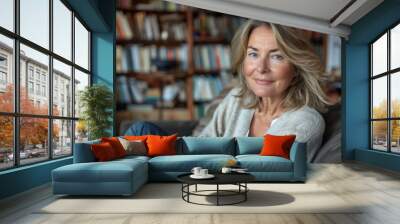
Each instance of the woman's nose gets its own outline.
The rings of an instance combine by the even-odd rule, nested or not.
[[[268,60],[265,58],[261,58],[258,63],[257,68],[258,72],[263,73],[264,73],[270,70]]]

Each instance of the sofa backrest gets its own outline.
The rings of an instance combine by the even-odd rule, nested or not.
[[[220,154],[235,155],[235,139],[228,137],[181,137],[177,142],[177,154],[187,154],[191,155],[196,154]]]
[[[259,154],[263,146],[264,137],[236,137],[236,149],[235,151],[236,155],[251,154]]]
[[[264,137],[236,137],[236,149],[235,151],[236,155],[253,154],[258,154],[260,153],[263,146]],[[292,158],[296,152],[297,147],[305,147],[305,143],[295,142],[292,144],[290,152],[290,157]]]
[[[263,146],[263,137],[238,137],[234,138],[228,137],[181,137],[177,139],[176,146],[178,156],[179,155],[186,154],[190,155],[203,154],[223,154],[235,156],[237,155],[252,154],[259,154]],[[100,140],[95,140],[79,143],[75,143],[73,159],[73,163],[91,162],[95,162],[96,160],[91,150],[91,144],[96,144],[100,143]],[[294,142],[291,148],[290,157],[293,158],[297,148],[301,147],[305,147],[305,143]]]
[[[100,142],[100,140],[94,140],[92,141],[83,142],[79,143],[75,143],[74,148],[73,159],[73,163],[74,163],[95,162],[96,160],[91,150],[91,145],[94,144],[99,144]]]

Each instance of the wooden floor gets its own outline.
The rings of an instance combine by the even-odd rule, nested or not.
[[[26,223],[30,224],[71,223],[83,223],[127,224],[131,223],[144,224],[181,224],[197,224],[215,224],[226,223],[233,224],[244,223],[248,224],[257,223],[302,223],[306,224],[321,223],[359,223],[400,224],[400,174],[386,171],[357,163],[344,163],[346,164],[312,165],[309,172],[308,182],[319,184],[347,201],[363,202],[368,205],[360,213],[354,214],[150,214],[37,214],[32,212],[38,208],[54,200],[49,185],[43,186],[7,199],[0,202],[0,223]]]

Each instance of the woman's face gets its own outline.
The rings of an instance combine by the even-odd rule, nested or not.
[[[277,42],[273,35],[271,28],[264,26],[259,26],[252,31],[249,38],[246,55],[244,60],[243,69],[244,76],[249,88],[253,91],[256,96],[261,97],[283,97],[286,91],[289,87],[291,83],[295,73],[294,67],[282,53],[278,48]]]

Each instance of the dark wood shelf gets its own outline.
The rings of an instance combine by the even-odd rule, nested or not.
[[[207,104],[212,102],[212,100],[203,100],[199,101],[194,101],[194,104],[197,105],[202,105]]]
[[[157,9],[151,9],[141,10],[131,7],[133,8],[120,7],[119,5],[117,8],[118,11],[121,11],[129,13],[140,13],[153,14],[157,14],[161,15],[166,14],[184,14],[187,12],[184,10],[180,10],[172,11]]]
[[[164,84],[172,83],[176,80],[183,79],[185,79],[190,76],[186,73],[182,72],[171,73],[157,72],[135,72],[131,71],[133,72],[121,72],[117,73],[117,76],[123,76],[132,77],[138,80],[144,81],[148,83],[151,87],[156,87],[160,86]]]
[[[199,69],[195,69],[194,74],[197,75],[211,74],[215,74],[219,73],[223,71],[231,71],[231,69],[215,69],[211,70]]]
[[[193,16],[200,16],[198,15],[202,14],[217,16],[226,16],[227,14],[219,12],[207,10],[197,9],[192,9]]]
[[[116,45],[127,45],[136,44],[147,45],[166,46],[178,46],[186,43],[186,40],[152,40],[134,39],[117,39],[116,43],[118,44]]]
[[[224,38],[205,37],[201,37],[203,38],[194,38],[194,43],[197,44],[222,44],[229,45],[230,43],[230,41],[229,41]]]
[[[176,104],[172,106],[161,106],[156,104],[158,103],[149,103],[143,102],[145,103],[117,103],[117,108],[120,110],[127,110],[129,106],[150,106],[155,109],[160,110],[171,109],[169,110],[178,109],[185,109],[186,107],[186,103],[184,102],[179,102]]]

